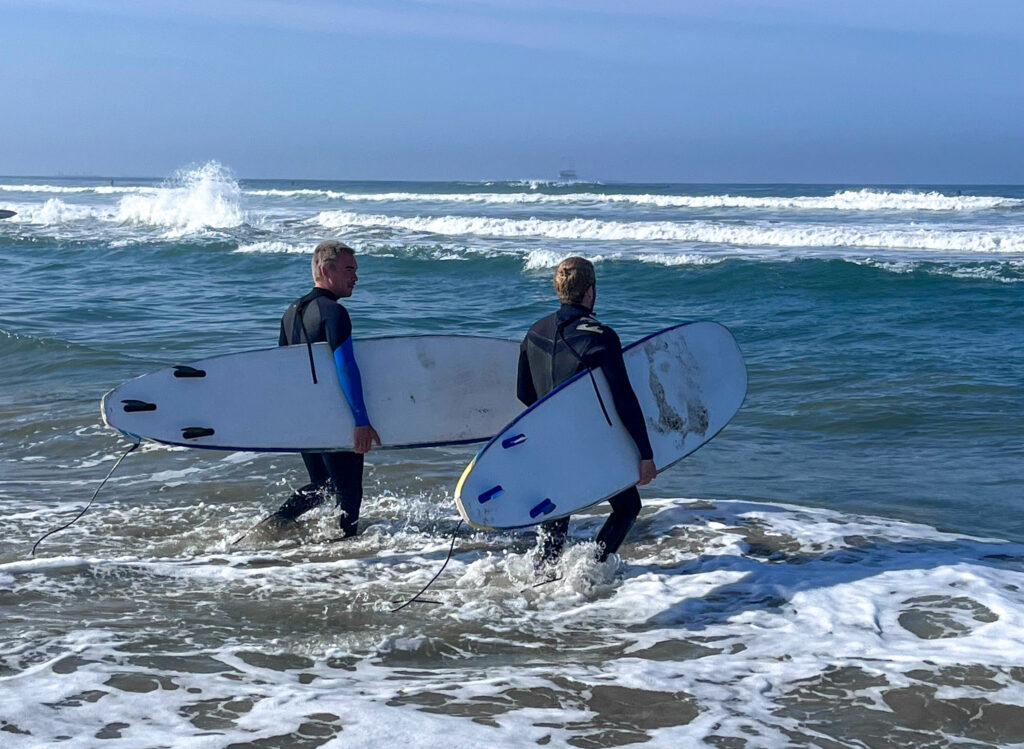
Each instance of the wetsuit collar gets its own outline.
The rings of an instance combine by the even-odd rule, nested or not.
[[[556,314],[559,323],[563,323],[583,317],[588,316],[592,314],[592,310],[578,304],[567,303],[563,303]]]
[[[305,296],[310,300],[322,296],[324,296],[335,302],[339,300],[338,296],[329,290],[321,287],[314,287],[310,293]]]

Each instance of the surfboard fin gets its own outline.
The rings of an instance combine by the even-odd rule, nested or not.
[[[174,377],[179,378],[201,378],[206,376],[205,370],[198,369],[187,365],[174,365]]]
[[[134,399],[125,399],[121,401],[124,405],[123,410],[128,413],[149,411],[153,411],[157,410],[156,404]]]
[[[541,502],[530,510],[530,517],[536,519],[538,516],[550,514],[557,506],[552,502],[550,498],[546,498]]]
[[[214,428],[200,427],[187,427],[182,429],[182,437],[185,439],[195,439],[203,437],[212,436],[215,432]]]
[[[478,500],[481,504],[498,497],[504,493],[504,489],[499,485],[497,485],[479,495]]]

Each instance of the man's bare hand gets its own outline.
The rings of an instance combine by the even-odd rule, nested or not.
[[[657,471],[653,460],[641,460],[639,463],[639,481],[637,482],[637,486],[642,486],[650,483],[657,476]]]
[[[354,447],[354,452],[361,454],[369,453],[374,442],[378,446],[382,445],[379,435],[371,425],[356,426],[353,433]]]

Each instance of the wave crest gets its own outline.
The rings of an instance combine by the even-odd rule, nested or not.
[[[122,223],[136,223],[173,228],[172,235],[181,235],[211,228],[230,228],[245,223],[246,216],[240,207],[241,189],[230,171],[216,161],[211,161],[201,166],[179,170],[158,190],[151,194],[131,194],[121,198],[116,214],[116,220]]]
[[[975,211],[1024,206],[1024,199],[997,196],[950,196],[937,191],[923,192],[910,191],[894,192],[867,188],[858,190],[841,190],[829,196],[750,196],[723,194],[707,195],[620,194],[587,192],[550,194],[537,192],[525,193],[425,193],[406,191],[367,193],[305,188],[293,190],[271,189],[247,190],[245,194],[275,197],[320,197],[351,202],[390,203],[410,202],[454,204],[594,206],[604,204],[621,204],[660,208],[702,209],[725,208],[772,210],[792,209],[849,212],[930,212]]]
[[[1024,231],[1017,229],[983,231],[921,228],[917,229],[890,228],[868,229],[820,224],[766,226],[705,221],[675,222],[626,222],[576,218],[563,220],[449,216],[423,217],[400,217],[328,210],[319,214],[316,221],[328,229],[384,228],[419,233],[453,236],[471,235],[504,238],[535,237],[564,240],[603,241],[667,241],[747,247],[848,249],[861,248],[981,253],[1024,253]]]

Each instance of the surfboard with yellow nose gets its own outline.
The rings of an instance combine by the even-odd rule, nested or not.
[[[468,523],[479,528],[508,528],[521,527],[559,518],[593,505],[638,482],[638,450],[615,412],[611,392],[599,368],[592,379],[585,371],[570,379],[518,415],[483,447],[462,474],[455,492],[459,512]],[[623,356],[629,379],[639,401],[659,473],[695,451],[720,432],[740,408],[746,395],[747,375],[741,352],[729,329],[715,322],[693,322],[665,329],[624,348]],[[607,422],[601,400],[612,423]]]

